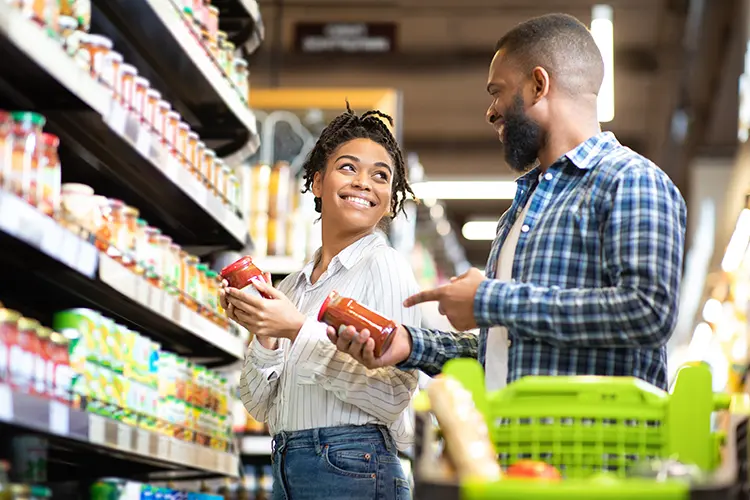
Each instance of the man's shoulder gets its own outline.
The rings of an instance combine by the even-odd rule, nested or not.
[[[642,175],[647,175],[656,177],[664,181],[669,184],[673,184],[668,175],[657,165],[653,161],[625,146],[619,145],[606,152],[602,157],[594,168],[598,177],[602,178],[602,180],[609,181],[614,185],[623,180]]]

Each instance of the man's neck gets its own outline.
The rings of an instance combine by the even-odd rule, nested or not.
[[[538,159],[541,170],[545,171],[556,161],[562,156],[578,146],[590,138],[600,133],[601,129],[595,115],[593,118],[585,119],[578,118],[573,120],[556,119],[554,129],[548,132],[546,143],[539,153]]]

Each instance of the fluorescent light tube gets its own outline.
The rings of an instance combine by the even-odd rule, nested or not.
[[[412,185],[413,190],[416,196],[421,199],[444,200],[513,200],[516,190],[516,185],[515,181],[428,181],[416,183]]]
[[[462,235],[466,240],[475,241],[491,241],[495,239],[498,220],[477,220],[475,221],[467,221],[462,228]]]
[[[609,5],[601,5],[593,5],[592,12],[591,33],[601,53],[604,64],[604,76],[597,101],[597,112],[599,122],[611,122],[614,118],[615,112],[614,79],[613,30],[613,8]]]

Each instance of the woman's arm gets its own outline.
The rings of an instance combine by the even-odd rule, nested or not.
[[[259,422],[266,422],[278,390],[279,378],[283,370],[284,356],[283,341],[279,341],[279,346],[274,350],[266,348],[254,337],[246,352],[244,365],[242,370],[239,389],[241,401],[251,416]]]
[[[418,379],[416,371],[407,371],[392,367],[368,369],[347,354],[338,351],[326,336],[326,325],[309,318],[300,331],[300,335],[310,336],[316,340],[309,348],[300,353],[298,375],[301,383],[320,385],[343,401],[353,405],[374,416],[384,423],[390,424],[396,421],[409,404],[413,393],[416,389]],[[351,297],[399,323],[420,324],[421,320],[418,308],[403,308],[403,301],[419,289],[412,271],[404,259],[395,250],[385,248],[377,250],[370,260],[368,272],[361,277],[369,283],[363,297]]]

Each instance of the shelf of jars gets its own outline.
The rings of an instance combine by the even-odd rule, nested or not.
[[[14,193],[0,190],[0,259],[4,264],[3,290],[12,290],[7,300],[20,307],[31,307],[43,317],[50,317],[58,307],[85,308],[105,312],[131,329],[143,331],[174,351],[184,355],[198,356],[210,365],[231,363],[243,357],[246,340],[235,326],[229,323],[218,303],[218,275],[196,257],[186,252],[158,229],[139,219],[137,209],[124,205],[121,201],[87,195],[81,201],[79,194],[66,193],[63,197],[64,209],[49,214]],[[87,208],[85,201],[94,202]]]
[[[11,115],[3,114],[0,135],[17,141],[19,152],[28,156],[27,165],[33,170],[22,174],[34,182],[34,156],[42,138],[42,127],[57,137],[56,147],[65,168],[61,175],[66,179],[83,180],[98,191],[113,194],[141,208],[142,213],[185,243],[241,248],[248,242],[247,227],[240,213],[240,191],[238,177],[187,123],[187,117],[177,112],[178,104],[154,89],[118,53],[110,52],[104,58],[97,49],[97,36],[82,32],[64,33],[42,27],[25,12],[3,2],[0,6],[0,36],[6,43],[0,44],[0,52],[7,63],[0,71],[0,101],[5,108],[35,110],[37,114],[25,116],[24,127],[16,127]]]
[[[116,50],[135,65],[154,87],[168,93],[179,105],[187,123],[212,147],[225,155],[232,153],[235,161],[250,156],[259,146],[256,118],[249,106],[249,75],[248,64],[226,32],[219,29],[221,18],[219,9],[206,1],[162,0],[93,0],[92,5],[92,31],[104,34],[108,43],[101,42],[105,49]],[[245,155],[236,155],[237,150],[242,150]]]

